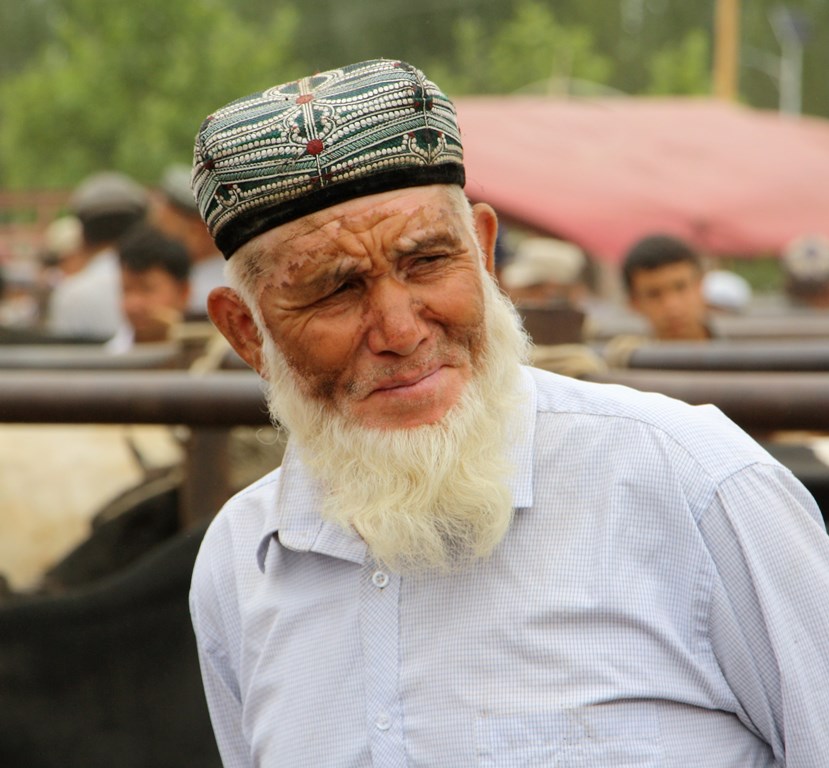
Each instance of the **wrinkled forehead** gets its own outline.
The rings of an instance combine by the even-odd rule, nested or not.
[[[444,238],[448,241],[474,239],[474,229],[469,205],[461,188],[454,185],[435,185],[393,191],[362,197],[310,214],[267,231],[240,248],[233,258],[247,261],[251,259],[276,265],[282,256],[303,257],[317,256],[322,252],[328,252],[335,258],[343,246],[354,239],[386,245]],[[265,264],[260,264],[259,272],[263,271]]]

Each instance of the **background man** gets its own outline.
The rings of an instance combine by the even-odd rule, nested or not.
[[[139,226],[127,234],[118,244],[122,291],[122,309],[125,319],[124,325],[108,344],[110,350],[116,352],[126,351],[136,343],[163,342],[170,338],[171,329],[183,320],[190,293],[189,276],[190,264],[186,250],[180,242],[167,237],[151,226]]]
[[[83,245],[83,230],[80,220],[74,216],[66,214],[54,218],[45,229],[43,247],[39,255],[39,270],[37,292],[39,309],[38,314],[39,325],[43,325],[47,314],[51,294],[55,287],[68,277],[83,268],[85,261]]]
[[[588,307],[593,306],[586,278],[588,264],[584,252],[574,244],[548,237],[527,237],[520,242],[514,255],[500,272],[496,280],[519,310],[525,329],[532,338],[531,362],[534,366],[566,375],[581,376],[604,369],[604,362],[597,353],[583,343]]]
[[[145,217],[148,201],[146,191],[132,179],[120,173],[105,171],[85,178],[73,192],[69,202],[70,213],[80,219],[82,230],[82,245],[78,255],[82,266],[59,283],[53,290],[49,299],[47,327],[52,334],[86,337],[103,341],[112,337],[118,329],[122,319],[120,308],[120,271],[115,246],[118,240],[133,226]]]
[[[593,765],[818,766],[829,743],[828,653],[829,540],[814,502],[793,477],[717,411],[631,390],[582,382],[520,365],[528,348],[513,306],[491,279],[497,224],[492,207],[465,201],[461,139],[451,102],[421,72],[402,62],[379,60],[356,64],[269,89],[214,112],[203,124],[196,141],[194,187],[202,215],[229,263],[230,286],[210,293],[209,314],[240,355],[266,378],[272,416],[291,431],[283,465],[229,501],[206,534],[194,571],[191,607],[211,715],[225,765],[348,766]]]
[[[627,253],[623,263],[622,274],[631,307],[646,318],[656,339],[692,341],[709,339],[713,335],[707,323],[707,308],[702,286],[703,270],[699,257],[691,247],[676,237],[665,235],[651,235],[637,242]]]
[[[520,243],[512,260],[502,269],[499,282],[516,305],[543,306],[553,303],[565,303],[577,308],[587,296],[588,290],[585,280],[586,260],[582,250],[572,243],[545,237],[528,237]]]

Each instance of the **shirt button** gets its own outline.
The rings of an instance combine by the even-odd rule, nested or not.
[[[389,716],[385,714],[380,714],[377,718],[375,723],[377,728],[382,731],[385,731],[389,729],[391,725],[391,720]]]
[[[381,571],[376,571],[372,577],[372,581],[375,586],[381,589],[385,588],[389,582],[389,578],[387,574]]]

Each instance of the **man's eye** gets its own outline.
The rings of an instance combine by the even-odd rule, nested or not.
[[[355,280],[347,280],[334,287],[331,291],[324,296],[322,300],[324,301],[328,299],[339,297],[357,289],[359,283]]]
[[[413,259],[411,266],[414,269],[421,269],[419,268],[427,269],[438,265],[447,259],[446,254],[433,254],[429,255],[419,256]]]
[[[342,293],[347,292],[356,288],[357,286],[357,281],[349,280],[342,283],[335,289],[334,293]]]

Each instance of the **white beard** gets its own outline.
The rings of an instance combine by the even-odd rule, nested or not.
[[[514,308],[488,275],[482,273],[486,322],[485,345],[479,363],[459,402],[437,423],[399,430],[366,428],[345,417],[328,404],[311,399],[301,391],[296,376],[269,334],[263,332],[263,355],[268,374],[268,405],[274,422],[287,428],[312,474],[326,490],[322,511],[324,518],[355,529],[366,542],[375,561],[397,572],[451,571],[490,554],[506,534],[512,515],[512,498],[506,482],[513,470],[506,455],[513,436],[511,426],[520,401],[520,364],[527,358],[528,342]]]

